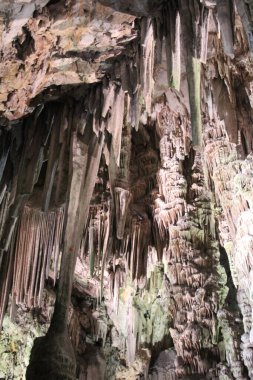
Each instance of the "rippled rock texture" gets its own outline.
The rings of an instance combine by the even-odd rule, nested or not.
[[[27,372],[27,379],[147,379],[151,380],[202,379],[253,379],[253,284],[253,212],[252,97],[253,5],[251,1],[213,0],[129,1],[95,0],[14,0],[0,4],[0,77],[0,322],[6,313],[22,327],[22,319],[29,311],[48,330],[45,336],[35,339]],[[15,349],[8,350],[9,330],[3,328],[0,352],[14,360]],[[5,367],[0,365],[0,377],[7,376]]]

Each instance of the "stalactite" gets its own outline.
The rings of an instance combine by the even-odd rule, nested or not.
[[[223,42],[223,46],[225,54],[227,54],[229,57],[234,58],[234,51],[233,44],[234,46],[233,39],[234,41],[233,34],[232,13],[231,9],[232,5],[230,0],[218,0],[217,3],[217,10],[218,18],[221,30],[221,34]]]
[[[8,213],[8,208],[10,196],[10,194],[7,190],[7,186],[5,185],[2,190],[1,194],[0,195],[0,238],[2,237],[3,229],[4,229],[4,225],[6,221]]]
[[[2,135],[3,133],[3,136],[1,136],[1,147],[0,164],[0,182],[1,182],[4,171],[9,153],[10,149],[8,142],[8,134],[6,133],[1,132]]]
[[[152,109],[152,98],[154,83],[153,75],[154,67],[153,68],[154,62],[154,44],[153,31],[153,27],[151,19],[143,19],[141,22],[141,47],[142,45],[140,68],[140,78],[141,86],[145,103],[145,107],[146,111],[150,114]]]
[[[115,268],[115,272],[112,273],[111,280],[110,279],[111,283],[110,286],[112,289],[111,293],[111,298],[113,301],[113,309],[117,316],[118,313],[119,303],[119,298],[120,288],[123,288],[124,285],[125,287],[126,279],[125,273],[120,266],[118,266]]]
[[[61,122],[60,124],[61,118],[57,121],[57,116],[59,119],[59,114],[60,110],[58,110],[58,114],[54,118],[54,122],[55,124],[52,132],[50,144],[49,153],[46,177],[43,192],[42,208],[44,211],[48,211],[55,177],[58,166],[58,164],[60,153],[60,147],[61,149],[59,136],[61,131]]]
[[[253,44],[252,25],[252,17],[249,16],[247,8],[247,4],[245,1],[241,0],[240,0],[236,2],[236,9],[237,9],[243,24],[244,30],[246,34],[248,42],[248,45],[251,53],[252,55],[253,48]]]
[[[149,241],[148,237],[150,234],[150,223],[146,215],[143,213],[141,217],[135,216],[131,221],[131,228],[130,233],[132,237],[131,242],[128,261],[129,270],[131,275],[132,280],[141,276],[145,272],[147,259],[147,246]]]
[[[99,297],[101,301],[103,294],[104,274],[108,252],[108,246],[110,230],[110,220],[109,216],[110,208],[108,211],[106,220],[104,222],[104,231],[103,229],[104,234],[102,235],[103,237],[103,244],[101,260],[101,273],[100,288],[100,292]]]
[[[167,17],[164,21],[166,26],[166,34],[165,38],[166,42],[166,50],[167,60],[168,70],[167,68],[168,82],[170,87],[174,87],[176,90],[180,91],[181,76],[181,47],[180,34],[181,30],[180,21],[180,17],[177,9],[176,8],[173,2],[167,5],[167,11],[165,14],[164,18]]]
[[[93,277],[94,273],[94,253],[94,229],[93,220],[91,219],[89,227],[89,245],[88,249],[89,253],[89,258],[90,272],[90,276]]]
[[[206,57],[209,21],[209,10],[206,10],[205,7],[194,2],[193,5],[189,2],[185,2],[179,1],[179,9],[182,27],[184,50],[185,48],[185,60],[189,93],[189,97],[191,116],[192,138],[193,147],[199,148],[202,144],[202,132],[201,109],[200,111],[201,103],[200,81],[201,71],[201,60],[205,63]],[[200,17],[200,13],[203,18],[202,20]]]
[[[124,231],[126,220],[128,209],[129,204],[131,200],[131,193],[127,190],[117,187],[115,187],[115,195],[116,215],[117,236],[118,239],[123,239],[124,235]]]
[[[125,94],[123,90],[124,87],[117,88],[116,86],[110,83],[108,88],[104,89],[105,100],[102,112],[102,116],[105,117],[109,111],[109,116],[107,120],[107,130],[111,133],[112,137],[112,146],[115,159],[118,166],[119,166],[121,147],[121,140],[124,114]]]
[[[125,94],[122,88],[121,87],[118,91],[116,90],[114,94],[114,98],[111,104],[111,114],[109,119],[107,128],[110,133],[111,133],[112,137],[112,145],[116,162],[116,163],[119,167],[120,161],[121,143],[123,123],[124,114],[124,110]]]
[[[187,63],[188,81],[190,101],[191,115],[192,137],[192,142],[194,147],[199,147],[201,144],[202,133],[201,128],[200,100],[200,78],[201,66],[199,60],[193,57],[190,62]]]

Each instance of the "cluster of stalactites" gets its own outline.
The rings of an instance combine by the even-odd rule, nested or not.
[[[54,211],[45,212],[25,206],[21,214],[16,236],[17,242],[14,254],[14,269],[12,295],[13,302],[20,304],[26,304],[29,308],[42,306],[43,294],[45,280],[51,277],[55,283],[58,275],[60,256],[60,246],[62,239],[62,234],[64,213],[64,209],[60,208]]]
[[[154,27],[156,43],[156,61],[160,64],[162,55],[162,49],[165,48],[167,56],[167,70],[169,87],[174,87],[178,92],[181,88],[180,80],[181,78],[181,71],[186,70],[189,94],[189,100],[191,117],[192,137],[192,143],[194,148],[199,149],[202,145],[201,94],[201,73],[203,72],[201,64],[206,65],[208,58],[212,58],[214,53],[209,48],[208,43],[215,44],[217,52],[223,51],[225,58],[220,56],[222,60],[233,59],[236,53],[241,52],[246,53],[248,49],[245,34],[248,38],[248,45],[251,50],[252,46],[252,32],[250,15],[247,9],[247,5],[243,1],[233,2],[229,0],[215,1],[167,1],[162,14],[154,19]],[[226,116],[230,118],[233,123],[232,116]],[[214,35],[216,35],[214,43],[213,41]],[[222,39],[222,43],[218,42]]]
[[[189,93],[192,133],[192,138],[193,146],[197,147],[201,146],[201,119],[200,110],[201,104],[200,86],[201,62],[206,62],[210,10],[203,4],[197,2],[185,1],[172,1],[167,3],[162,16],[155,19],[154,23],[155,27],[156,47],[156,59],[160,63],[162,55],[162,46],[165,44],[167,59],[167,70],[169,86],[174,88],[180,92],[181,86],[181,73],[184,61],[186,69]],[[186,52],[183,57],[181,52]]]

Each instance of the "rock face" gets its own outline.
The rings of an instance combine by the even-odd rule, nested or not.
[[[27,379],[169,379],[253,379],[253,273],[253,216],[252,95],[253,5],[250,1],[208,0],[141,1],[85,0],[14,0],[0,4],[1,55],[0,74],[0,323],[7,311],[22,326],[23,310],[35,313],[40,323],[50,324],[47,334],[35,340],[27,370]],[[49,312],[55,299],[53,313]]]

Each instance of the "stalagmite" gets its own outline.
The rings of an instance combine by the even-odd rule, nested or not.
[[[205,342],[201,335],[207,330],[210,337],[214,334],[210,328],[215,322],[212,317],[213,312],[223,303],[227,293],[223,295],[213,304],[212,300],[213,294],[205,290],[206,284],[213,279],[211,274],[210,279],[204,269],[208,262],[212,262],[212,255],[218,255],[216,245],[204,239],[202,231],[211,228],[211,223],[206,223],[207,218],[210,213],[208,203],[208,194],[203,185],[200,162],[200,155],[196,153],[192,168],[192,187],[187,189],[187,182],[182,180],[183,175],[179,164],[172,166],[166,165],[161,171],[165,172],[159,179],[165,182],[161,192],[167,202],[163,204],[160,200],[159,205],[164,211],[160,211],[159,217],[166,209],[165,207],[175,199],[182,198],[183,208],[176,218],[172,216],[168,219],[167,226],[170,232],[170,243],[168,249],[169,253],[164,253],[167,260],[167,268],[166,275],[170,285],[171,299],[177,301],[170,306],[175,326],[170,330],[177,354],[183,362],[176,370],[178,375],[183,371],[183,367],[190,373],[206,373],[210,370],[204,359],[204,352],[210,351],[207,355],[215,355],[215,337],[212,338],[213,347]],[[183,128],[182,124],[177,124],[177,117],[168,106],[163,106],[163,112],[171,116],[160,118],[159,130],[162,135],[173,136],[173,133],[168,134],[169,130]],[[210,271],[222,284],[224,280],[221,269],[213,262]],[[186,202],[191,204],[191,222],[188,215],[184,197],[188,197]],[[161,150],[163,162],[169,159],[166,155],[167,150],[163,145]],[[166,144],[172,147],[178,141],[167,137]],[[171,150],[177,158],[189,152]],[[191,301],[180,297],[187,290]],[[186,251],[179,246],[191,246],[192,255],[189,255],[189,247]],[[195,182],[197,182],[199,190],[195,196]],[[172,231],[178,231],[177,238],[173,238]],[[181,193],[173,191],[178,185]],[[199,218],[199,214],[205,216],[202,222]],[[193,223],[196,217],[200,226]],[[183,133],[177,133],[183,140]],[[185,305],[181,310],[178,305]],[[211,239],[216,239],[213,233]],[[201,327],[195,321],[201,322]],[[163,138],[160,143],[165,144]],[[188,234],[184,233],[186,227]],[[203,354],[199,357],[200,350]],[[203,258],[197,260],[197,256]],[[198,209],[197,215],[193,216]],[[164,174],[170,172],[169,176]],[[205,252],[210,252],[207,256]]]

